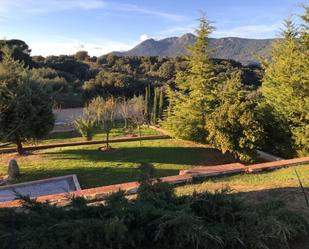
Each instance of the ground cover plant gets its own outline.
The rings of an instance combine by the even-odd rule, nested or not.
[[[2,248],[30,249],[35,248],[57,249],[69,248],[73,249],[84,248],[98,249],[105,248],[147,248],[156,249],[171,248],[180,249],[185,248],[234,249],[245,248],[249,249],[288,248],[289,243],[298,237],[307,235],[309,227],[308,217],[296,211],[288,211],[281,202],[265,202],[257,204],[248,204],[224,189],[213,193],[207,192],[178,197],[167,183],[154,183],[145,178],[134,199],[127,199],[121,191],[108,197],[105,204],[87,206],[87,200],[72,197],[70,207],[58,207],[44,203],[37,203],[26,198],[24,204],[25,212],[15,212],[9,209],[0,209],[0,236]]]

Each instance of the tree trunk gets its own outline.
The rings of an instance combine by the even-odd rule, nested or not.
[[[140,146],[141,148],[142,143],[141,138],[142,140],[141,135],[141,129],[139,124],[138,126],[138,130],[139,136]]]
[[[18,154],[22,155],[23,153],[24,155],[24,151],[22,143],[19,135],[16,135],[15,138],[15,142],[17,146],[17,149],[16,147]]]
[[[107,132],[106,135],[106,149],[110,148],[109,147],[109,132]]]

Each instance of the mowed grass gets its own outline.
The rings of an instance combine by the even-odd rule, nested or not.
[[[77,142],[82,141],[86,141],[86,139],[82,137],[80,133],[78,131],[74,130],[73,131],[55,132],[50,134],[43,140],[41,140],[34,142],[29,141],[24,143],[24,146],[39,145],[51,144],[62,143]],[[126,131],[128,132],[126,132],[121,124],[117,124],[117,126],[111,130],[110,135],[110,139],[135,135],[136,137],[138,134],[136,130]],[[156,135],[160,135],[161,134],[157,131],[146,126],[142,128],[142,136]],[[106,137],[106,134],[101,130],[97,130],[94,134],[93,139],[94,141],[99,140],[105,141]],[[14,143],[6,147],[15,147]]]
[[[139,179],[140,172],[138,168],[141,162],[152,163],[156,169],[156,177],[162,176],[177,175],[180,169],[188,169],[194,166],[204,164],[213,165],[217,163],[227,162],[231,159],[223,155],[218,151],[212,148],[191,143],[180,140],[167,139],[155,140],[142,141],[141,147],[139,141],[133,142],[112,143],[111,146],[117,150],[110,152],[103,152],[98,150],[99,145],[64,147],[35,151],[32,155],[24,156],[10,155],[0,154],[0,174],[5,174],[7,169],[7,165],[10,158],[15,158],[19,164],[21,171],[21,175],[17,182],[22,182],[46,178],[71,174],[76,174],[81,184],[82,188],[87,188],[105,185],[134,181]]]
[[[243,196],[247,201],[279,200],[284,202],[292,209],[301,209],[309,213],[309,207],[307,207],[306,202],[297,177],[295,170],[297,171],[299,175],[306,192],[309,198],[309,164],[307,165],[296,166],[268,172],[255,174],[244,174],[207,180],[201,183],[190,184],[176,188],[176,193],[180,195],[190,195],[194,192],[202,192],[209,191],[213,192],[219,189],[226,188],[230,188],[231,192],[232,193]]]

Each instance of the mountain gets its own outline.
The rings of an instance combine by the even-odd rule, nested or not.
[[[251,39],[232,37],[225,38],[209,38],[209,42],[212,58],[225,59],[232,59],[240,62],[245,65],[258,63],[256,56],[261,56],[270,60],[272,44],[275,39]],[[172,37],[159,40],[149,39],[142,42],[132,49],[125,52],[113,52],[114,55],[123,56],[169,56],[186,55],[188,54],[187,47],[194,43],[196,38],[195,35],[189,33],[179,37]]]

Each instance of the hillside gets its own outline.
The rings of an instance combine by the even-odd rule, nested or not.
[[[225,59],[232,59],[240,62],[245,65],[257,63],[256,55],[266,57],[264,58],[270,59],[271,47],[274,39],[251,39],[232,37],[228,37],[226,38],[210,38],[210,49],[212,50],[211,55],[212,58]],[[196,37],[192,34],[188,33],[180,37],[172,37],[159,40],[149,39],[142,42],[132,49],[125,52],[113,52],[113,54],[120,56],[168,56],[168,57],[188,54],[187,47],[194,43]]]

